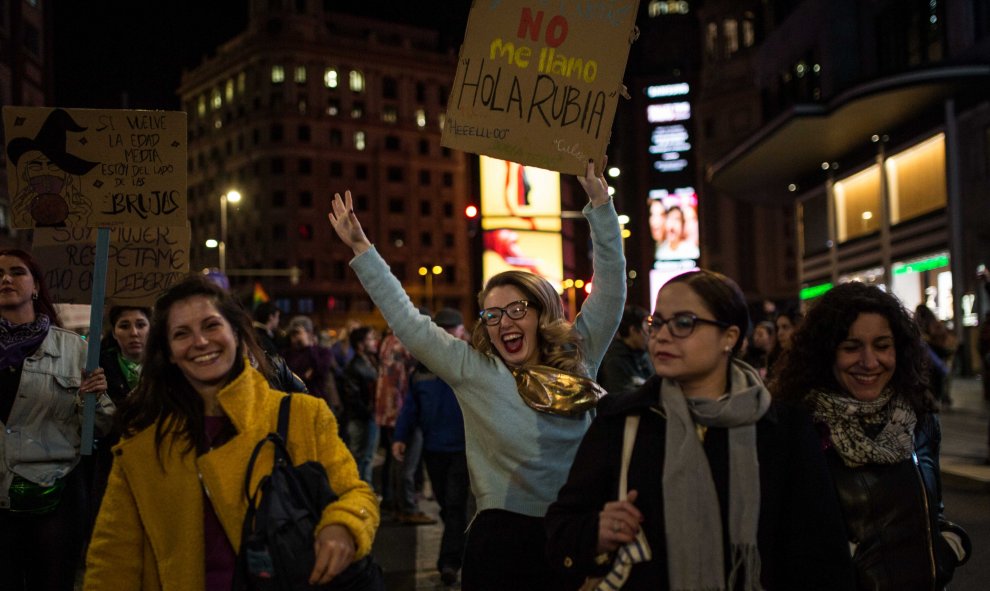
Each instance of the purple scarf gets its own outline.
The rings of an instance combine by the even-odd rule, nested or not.
[[[12,324],[4,318],[0,318],[0,369],[5,369],[21,366],[24,360],[36,350],[47,336],[50,326],[50,318],[44,314],[38,314],[33,322],[21,324]]]

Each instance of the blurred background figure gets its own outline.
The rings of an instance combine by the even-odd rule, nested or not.
[[[338,418],[342,410],[342,404],[337,390],[333,355],[330,349],[319,344],[311,318],[304,316],[295,316],[288,325],[289,345],[283,356],[288,366],[295,375],[302,379],[308,393],[324,400]]]
[[[78,335],[60,327],[60,321],[49,296],[42,269],[28,252],[14,249],[0,251],[0,424],[0,560],[0,589],[15,591],[71,591],[84,543],[89,515],[84,469],[79,469],[82,419],[82,394],[98,393],[95,425],[98,435],[109,431],[114,405],[106,394],[107,381],[102,368],[86,373],[87,342]]]
[[[369,326],[360,326],[350,331],[349,340],[354,354],[344,371],[343,387],[341,395],[347,422],[347,443],[356,461],[360,477],[370,485],[373,481],[373,462],[379,439],[379,433],[374,414],[375,393],[380,364],[377,356],[378,340],[376,332]]]
[[[99,366],[104,369],[108,384],[108,394],[116,406],[120,405],[137,384],[140,377],[150,326],[151,308],[113,306],[109,311],[110,331],[101,339],[102,348]],[[87,533],[91,530],[100,506],[112,464],[111,448],[119,441],[120,431],[115,426],[106,436],[95,438],[92,456],[83,460],[90,465],[90,516]]]
[[[619,327],[602,361],[597,378],[600,385],[609,393],[625,393],[640,388],[650,376],[654,375],[654,370],[647,351],[648,333],[648,312],[640,306],[626,305]]]
[[[922,303],[915,307],[914,317],[926,346],[930,362],[928,367],[929,387],[935,399],[947,406],[951,406],[950,387],[953,363],[958,344],[958,339],[935,315],[933,311],[926,305]]]
[[[941,434],[935,403],[927,386],[925,352],[919,329],[897,298],[876,287],[853,281],[831,289],[813,306],[780,361],[772,390],[778,401],[796,403],[811,411],[819,430],[822,453],[826,458],[835,500],[841,510],[841,523],[850,563],[841,566],[859,589],[943,589],[970,554],[970,541],[964,530],[944,518],[939,457]]]
[[[463,416],[451,387],[420,363],[415,368],[410,380],[410,387],[396,425],[392,453],[398,461],[409,460],[409,445],[417,430],[421,432],[423,457],[444,527],[437,564],[444,585],[455,584],[462,564],[468,517],[469,481],[465,451]],[[465,339],[465,330],[460,312],[445,307],[434,318],[435,323],[455,337]]]
[[[275,305],[269,302],[260,302],[254,310],[252,324],[254,328],[259,345],[265,353],[270,356],[279,355],[279,347],[277,343],[278,331],[281,312]]]
[[[776,345],[776,333],[774,324],[769,321],[761,321],[754,328],[747,348],[743,358],[744,361],[756,369],[757,369],[762,378],[766,376],[769,355]]]
[[[783,352],[790,348],[792,335],[801,323],[803,317],[800,311],[795,308],[787,308],[777,312],[774,318],[774,326],[776,330],[776,341],[774,345],[770,350],[767,361],[767,370],[765,373],[765,378],[768,382],[774,374],[774,367],[777,360]]]

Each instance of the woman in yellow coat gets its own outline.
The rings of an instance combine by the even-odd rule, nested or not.
[[[230,295],[203,277],[192,277],[167,291],[156,304],[144,369],[135,392],[117,412],[124,438],[114,449],[114,463],[87,557],[85,590],[230,590],[247,502],[243,484],[249,457],[258,441],[275,429],[282,393],[272,390],[264,376],[250,365],[250,358],[264,364],[248,315]],[[315,531],[315,562],[309,582],[325,584],[354,561],[369,554],[379,519],[377,500],[369,486],[358,478],[355,462],[338,435],[334,416],[322,400],[302,395],[293,397],[288,440],[290,453],[296,465],[313,459],[323,464],[338,500],[327,506]],[[254,471],[256,481],[271,471],[272,457],[270,445],[263,450]]]

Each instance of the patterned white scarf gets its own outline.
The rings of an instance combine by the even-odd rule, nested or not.
[[[910,458],[914,448],[914,430],[917,420],[914,410],[902,396],[895,396],[892,389],[886,388],[875,401],[861,401],[844,394],[822,390],[812,392],[810,399],[812,403],[814,417],[817,422],[827,425],[831,443],[847,467],[858,467],[869,463],[880,464],[893,464]]]

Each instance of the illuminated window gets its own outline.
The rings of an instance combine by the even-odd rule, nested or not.
[[[201,117],[205,116],[206,112],[206,99],[205,95],[200,95],[197,102],[197,114]]]
[[[245,92],[246,88],[246,72],[240,72],[237,77],[237,92],[241,94]]]
[[[327,104],[326,113],[330,116],[337,116],[340,111],[340,103],[338,99],[334,98],[329,98]]]
[[[363,74],[357,70],[352,70],[349,74],[349,86],[351,91],[358,93],[364,92],[365,82]]]
[[[284,82],[285,78],[285,74],[284,67],[280,65],[274,65],[271,69],[271,82],[274,84],[280,84]]]
[[[332,67],[327,67],[324,73],[324,83],[327,88],[338,88],[338,73],[337,69]]]
[[[232,102],[234,98],[234,90],[235,90],[233,77],[226,82],[225,93],[227,102]]]
[[[355,149],[361,151],[365,150],[366,146],[366,137],[365,132],[361,131],[354,132],[354,143]]]
[[[416,124],[420,129],[425,128],[426,124],[426,114],[424,109],[416,109],[415,116]]]
[[[730,56],[737,52],[739,48],[738,23],[735,19],[727,19],[723,21],[724,46],[726,57]]]
[[[443,130],[445,125],[445,113],[440,113],[438,116],[438,122],[440,130]]]
[[[382,116],[382,120],[387,123],[396,123],[398,120],[398,113],[396,107],[392,106],[387,106],[383,108]]]
[[[355,101],[352,105],[351,114],[351,118],[358,119],[364,116],[364,103],[360,101]]]
[[[304,84],[306,81],[306,66],[296,66],[294,70],[294,81],[299,84]]]
[[[835,183],[834,188],[837,234],[838,242],[842,242],[878,231],[880,224],[880,165],[873,165],[863,171]]]
[[[890,217],[893,224],[908,220],[945,207],[947,202],[947,194],[945,170],[945,136],[941,133],[887,159],[885,163],[890,199]]]
[[[754,18],[752,14],[747,12],[743,21],[742,22],[742,45],[746,48],[753,47],[756,41],[755,36],[755,29]]]
[[[717,55],[718,27],[717,23],[713,22],[709,22],[706,28],[705,43],[705,49],[706,55],[710,58],[715,58]]]
[[[211,108],[215,110],[222,107],[222,98],[220,90],[218,88],[214,88],[211,93]]]

